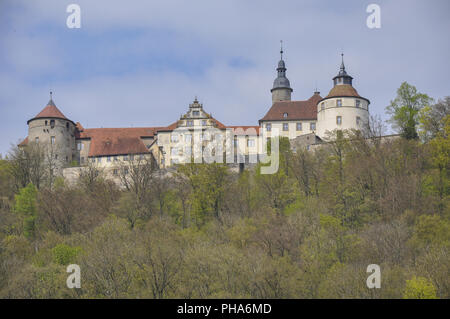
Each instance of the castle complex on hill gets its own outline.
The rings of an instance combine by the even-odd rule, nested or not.
[[[161,169],[180,162],[180,158],[188,156],[190,159],[197,141],[201,140],[200,146],[204,151],[205,132],[211,132],[217,137],[208,137],[212,140],[232,141],[231,147],[244,158],[264,154],[266,140],[276,135],[285,136],[292,140],[302,136],[310,140],[310,144],[318,142],[326,136],[327,132],[337,129],[361,129],[369,122],[369,100],[360,96],[352,84],[353,79],[346,71],[343,59],[338,73],[333,79],[333,87],[324,98],[316,91],[309,99],[302,101],[291,101],[291,94],[293,90],[286,75],[286,68],[282,50],[277,69],[277,75],[272,88],[272,105],[257,126],[228,126],[220,122],[204,110],[203,106],[196,98],[189,106],[189,110],[175,122],[167,126],[131,128],[85,128],[79,123],[68,119],[57,107],[52,98],[42,111],[28,121],[28,136],[18,146],[24,146],[31,143],[48,145],[52,147],[54,157],[66,166],[75,161],[82,166],[91,160],[101,166],[111,168],[113,174],[117,174],[116,163],[123,161],[132,161],[150,156]]]

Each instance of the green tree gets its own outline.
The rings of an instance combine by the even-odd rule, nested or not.
[[[406,286],[403,297],[405,299],[436,299],[436,289],[432,283],[427,278],[414,276],[411,280],[406,280]]]
[[[25,187],[20,190],[18,194],[15,195],[15,202],[14,211],[19,214],[20,214],[23,219],[23,231],[26,238],[33,239],[35,235],[35,223],[37,211],[37,190],[35,186],[30,183]]]
[[[395,99],[391,101],[390,105],[385,108],[391,116],[390,122],[394,125],[395,128],[399,129],[402,136],[408,139],[415,139],[418,137],[417,128],[419,117],[419,111],[430,104],[432,100],[429,96],[418,92],[415,86],[411,85],[406,82],[403,82],[397,91],[397,95]]]

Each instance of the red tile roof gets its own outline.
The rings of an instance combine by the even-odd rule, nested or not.
[[[332,88],[329,93],[324,99],[336,97],[356,97],[360,98],[365,99],[359,95],[356,89],[352,86],[347,84],[342,84],[344,85],[337,85]]]
[[[19,146],[26,146],[28,143],[28,135],[22,142],[17,145]]]
[[[52,100],[50,100],[45,108],[33,118],[28,121],[27,123],[35,119],[44,118],[55,118],[64,119],[70,121],[70,120],[66,118],[64,114],[58,109]]]
[[[85,129],[76,137],[82,139],[90,139],[91,141],[88,156],[101,156],[112,155],[149,153],[141,138],[142,137],[153,137],[158,127],[144,127],[142,128],[99,128]]]
[[[237,135],[254,135],[254,133],[255,131],[257,136],[258,134],[259,136],[260,128],[259,126],[227,126],[227,128],[229,128],[233,129],[234,134]]]
[[[317,120],[317,104],[322,98],[319,93],[315,93],[315,94],[305,101],[283,101],[275,102],[270,109],[266,114],[260,121],[267,121],[290,120]],[[287,117],[283,117],[285,113],[287,113]]]

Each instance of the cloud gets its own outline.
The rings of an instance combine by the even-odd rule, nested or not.
[[[378,1],[381,7],[382,29],[372,31],[366,27],[366,4],[361,2],[313,1],[259,1],[218,0],[168,1],[73,1],[81,6],[82,28],[78,30],[66,28],[66,6],[71,2],[38,0],[34,1],[2,1],[0,5],[0,64],[6,66],[0,70],[0,117],[7,120],[1,129],[0,153],[5,153],[11,143],[26,135],[26,120],[38,113],[48,100],[48,90],[54,90],[56,103],[66,115],[88,127],[166,125],[175,121],[185,111],[195,95],[199,96],[207,111],[226,124],[254,125],[268,110],[271,102],[270,91],[279,57],[279,40],[284,39],[287,73],[294,90],[292,99],[308,99],[316,87],[326,96],[332,85],[331,79],[338,72],[341,50],[345,52],[346,69],[353,77],[358,92],[371,100],[370,113],[384,116],[384,108],[395,95],[396,88],[405,80],[413,84],[421,91],[436,97],[448,96],[449,72],[448,55],[450,44],[445,33],[450,27],[447,15],[450,4],[445,1],[436,1],[431,5],[425,1]]]

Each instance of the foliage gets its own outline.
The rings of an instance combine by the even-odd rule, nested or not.
[[[436,289],[430,281],[423,277],[413,277],[411,280],[407,280],[403,298],[408,299],[436,299]]]

